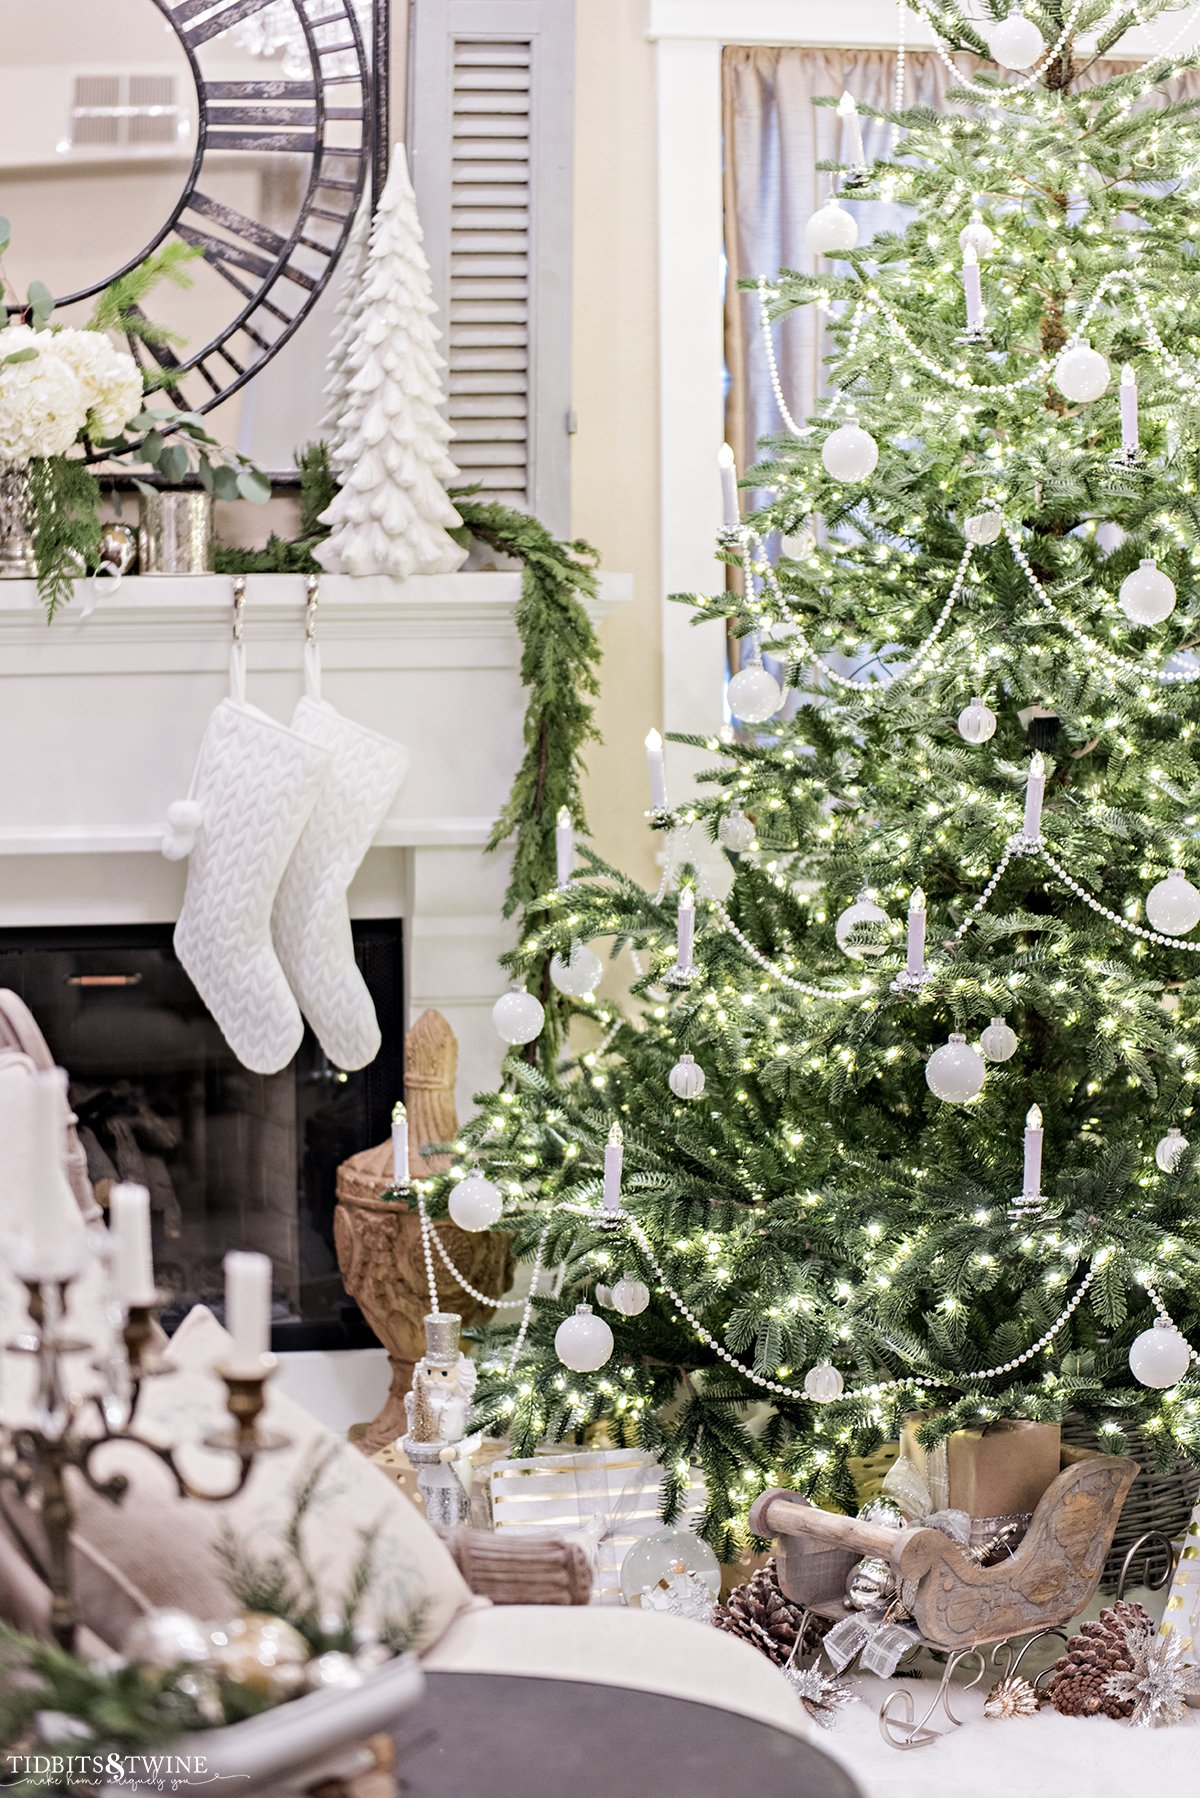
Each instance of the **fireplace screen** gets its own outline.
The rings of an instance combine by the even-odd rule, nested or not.
[[[151,1191],[156,1277],[171,1296],[163,1320],[169,1329],[197,1302],[223,1311],[222,1256],[231,1246],[265,1252],[274,1264],[274,1347],[286,1348],[353,1346],[374,1340],[342,1288],[332,1240],[337,1168],[347,1156],[389,1137],[391,1107],[403,1091],[402,939],[399,921],[354,924],[355,955],[375,1001],[384,1043],[370,1068],[350,1075],[332,1066],[309,1030],[292,1065],[274,1077],[251,1074],[237,1062],[172,951],[170,926],[30,930],[0,933],[0,985],[15,990],[32,1009],[56,1059],[70,1074],[70,1096],[100,1203],[115,1180],[136,1180]]]

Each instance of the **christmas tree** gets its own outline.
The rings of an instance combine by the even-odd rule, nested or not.
[[[721,538],[741,590],[686,599],[700,618],[727,617],[747,652],[729,696],[743,729],[713,752],[705,797],[673,811],[652,741],[652,825],[663,834],[668,870],[653,896],[589,853],[513,961],[515,973],[577,941],[637,953],[641,974],[628,1015],[596,996],[578,1002],[605,1034],[570,1067],[539,1070],[515,1059],[461,1142],[452,1180],[430,1191],[433,1216],[468,1171],[497,1185],[520,1251],[564,1272],[557,1296],[535,1297],[515,1339],[499,1330],[483,1347],[479,1414],[523,1453],[599,1419],[659,1455],[676,1490],[696,1460],[708,1475],[710,1539],[725,1548],[763,1486],[784,1484],[854,1508],[847,1460],[894,1436],[900,1413],[919,1407],[944,1431],[1005,1417],[1089,1419],[1111,1451],[1139,1424],[1163,1458],[1200,1457],[1200,1392],[1187,1339],[1200,1344],[1200,1214],[1189,1134],[1196,1100],[1200,897],[1197,418],[1197,112],[1167,58],[1094,68],[1134,17],[1093,0],[985,4],[986,25],[921,0],[942,47],[992,59],[955,83],[944,112],[902,107],[892,159],[865,168],[848,131],[832,200],[811,222],[820,273],[775,275],[761,290],[769,323],[810,304],[827,315],[830,399],[771,443],[747,483],[771,501]],[[885,197],[904,209],[902,230],[858,243],[855,203]],[[722,890],[687,841],[707,828],[733,880]],[[786,709],[769,658],[782,659],[796,702]]]

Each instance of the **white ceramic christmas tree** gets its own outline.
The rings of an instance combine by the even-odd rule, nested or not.
[[[372,220],[369,206],[365,200],[357,215],[340,264],[341,288],[335,311],[325,390],[327,403],[321,432],[329,447],[332,463],[340,470],[344,431],[350,410],[350,382],[355,370],[351,355],[360,340],[360,325],[370,244]]]
[[[403,148],[397,147],[375,215],[358,304],[345,322],[345,412],[335,434],[334,465],[343,485],[323,517],[332,533],[315,554],[326,570],[358,576],[384,573],[395,578],[455,571],[467,554],[447,533],[462,523],[444,489],[459,474],[446,449],[452,433],[441,411],[443,359],[436,348],[439,336],[419,221]]]

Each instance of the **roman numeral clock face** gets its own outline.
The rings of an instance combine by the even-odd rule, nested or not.
[[[342,250],[362,195],[370,163],[370,74],[355,0],[152,0],[144,9],[149,30],[157,30],[151,4],[176,40],[194,81],[196,124],[193,155],[174,205],[143,249],[71,294],[56,293],[59,312],[90,297],[161,244],[180,239],[199,253],[189,270],[194,291],[177,305],[165,284],[147,298],[146,312],[169,329],[182,323],[187,342],[130,345],[142,366],[158,361],[168,378],[162,388],[181,409],[207,412],[246,383],[295,332],[325,285]],[[285,66],[245,55],[246,34],[263,26],[262,14],[292,42]]]

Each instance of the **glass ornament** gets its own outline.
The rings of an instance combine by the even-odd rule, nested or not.
[[[571,944],[567,960],[557,953],[552,959],[549,970],[551,982],[560,993],[572,997],[584,997],[593,994],[602,977],[603,966],[599,958],[581,942],[576,941]]]
[[[727,691],[729,707],[734,717],[751,724],[764,722],[778,711],[784,700],[784,690],[772,674],[756,659],[744,665],[729,681]]]
[[[503,1208],[503,1200],[499,1189],[476,1170],[454,1186],[448,1200],[449,1217],[457,1227],[469,1233],[477,1233],[492,1228],[500,1219]]]
[[[805,1396],[817,1403],[828,1403],[838,1398],[844,1389],[844,1380],[839,1370],[826,1360],[817,1364],[806,1373],[803,1383]]]
[[[1182,869],[1172,869],[1167,877],[1151,888],[1146,899],[1146,912],[1148,921],[1153,929],[1165,935],[1180,936],[1190,932],[1200,920],[1200,892],[1186,877]]]
[[[991,57],[999,66],[1016,71],[1028,70],[1045,50],[1045,41],[1039,28],[1019,10],[1014,10],[992,30],[987,40]]]
[[[1159,1317],[1152,1328],[1141,1333],[1134,1341],[1130,1349],[1129,1364],[1134,1377],[1143,1385],[1157,1389],[1164,1389],[1175,1385],[1187,1373],[1191,1356],[1188,1344],[1176,1327],[1165,1318]]]
[[[718,839],[723,847],[735,853],[744,853],[752,848],[756,839],[756,826],[739,807],[735,807],[723,815],[718,826]]]
[[[1119,602],[1129,621],[1139,625],[1154,625],[1166,619],[1174,610],[1176,602],[1176,589],[1169,577],[1159,569],[1152,558],[1143,558],[1138,567],[1125,577],[1119,590]]]
[[[814,254],[825,255],[843,254],[855,248],[859,239],[856,218],[831,196],[806,222],[804,233],[807,246]]]
[[[606,1321],[594,1313],[590,1305],[585,1303],[577,1306],[575,1312],[561,1323],[556,1331],[554,1344],[559,1360],[572,1372],[587,1373],[595,1371],[607,1362],[613,1353],[614,1343],[613,1333]]]
[[[668,1083],[671,1091],[679,1099],[689,1101],[697,1099],[703,1094],[706,1082],[704,1070],[695,1062],[693,1055],[684,1053],[668,1073]]]
[[[701,1578],[715,1599],[719,1595],[721,1579],[720,1563],[712,1548],[692,1531],[666,1525],[633,1542],[623,1558],[619,1578],[622,1595],[626,1604],[639,1607],[644,1587],[653,1588],[671,1578],[676,1564],[682,1562],[686,1569]]]
[[[544,1010],[539,1000],[515,983],[512,988],[498,999],[492,1009],[492,1021],[500,1037],[510,1045],[523,1045],[533,1040],[539,1035],[544,1023]]]
[[[597,1303],[602,1306],[612,1308],[612,1287],[602,1283],[597,1283],[594,1288],[594,1295]]]
[[[844,1603],[849,1610],[872,1611],[884,1606],[896,1594],[896,1578],[889,1561],[877,1556],[866,1556],[851,1569],[847,1578]]]
[[[957,722],[958,731],[966,742],[975,745],[988,741],[994,735],[997,725],[996,715],[985,703],[981,696],[974,696],[968,706],[959,715]]]
[[[869,897],[869,893],[865,890],[857,896],[856,900],[839,915],[835,925],[835,937],[838,945],[849,958],[859,960],[867,956],[877,956],[886,952],[887,944],[883,941],[851,943],[850,939],[853,933],[862,926],[871,925],[890,932],[891,921],[886,912]]]
[[[1077,344],[1063,351],[1055,364],[1054,383],[1067,400],[1078,403],[1091,402],[1101,397],[1108,387],[1110,379],[1109,365],[1103,355],[1086,344]]]
[[[967,1044],[965,1036],[954,1032],[945,1045],[933,1052],[926,1065],[926,1081],[934,1096],[948,1103],[965,1103],[977,1096],[983,1086],[986,1070],[983,1058],[975,1049]]]
[[[972,213],[970,221],[959,233],[958,242],[963,251],[971,247],[980,261],[987,259],[994,251],[996,239],[994,233],[984,220],[980,211],[976,210]]]
[[[651,1296],[649,1287],[632,1272],[625,1271],[610,1290],[610,1305],[623,1315],[631,1317],[641,1314],[649,1305]]]
[[[210,1660],[210,1641],[207,1626],[198,1621],[194,1615],[180,1608],[166,1607],[149,1610],[135,1618],[126,1633],[123,1645],[124,1658],[131,1664],[171,1672],[182,1666],[202,1665]]]
[[[827,435],[821,451],[822,462],[830,477],[841,482],[857,482],[868,479],[878,463],[878,447],[872,436],[855,422],[847,422]]]
[[[1188,1140],[1175,1125],[1168,1132],[1158,1143],[1155,1150],[1155,1161],[1160,1170],[1166,1173],[1174,1172],[1178,1162],[1189,1146]]]
[[[964,523],[964,534],[969,542],[982,546],[997,541],[1003,530],[1003,520],[1001,515],[993,509],[967,517]]]
[[[989,1061],[1000,1063],[1008,1061],[1016,1052],[1018,1045],[1018,1039],[1015,1032],[1003,1017],[994,1017],[987,1028],[981,1033],[980,1046],[984,1055]]]

